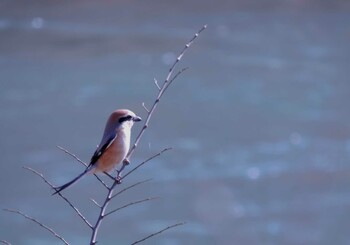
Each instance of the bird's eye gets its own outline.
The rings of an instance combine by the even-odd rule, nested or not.
[[[122,117],[119,119],[119,123],[123,123],[121,122],[132,120],[133,117],[131,115],[127,115],[129,116]]]

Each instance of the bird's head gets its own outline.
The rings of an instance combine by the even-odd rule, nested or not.
[[[120,109],[113,112],[112,113],[109,118],[107,125],[113,125],[114,128],[118,129],[120,128],[129,129],[133,126],[134,122],[138,122],[142,120],[141,117],[138,116],[137,117],[135,113],[129,110],[125,109]]]

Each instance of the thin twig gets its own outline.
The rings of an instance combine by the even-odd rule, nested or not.
[[[198,37],[200,33],[206,29],[207,25],[204,25],[193,37],[185,46],[180,54],[175,61],[172,66],[169,70],[168,76],[167,77],[164,83],[166,83],[170,78],[172,74],[172,73],[176,66],[182,58],[185,53],[192,44],[197,37]]]
[[[73,205],[70,200],[68,200],[64,195],[63,197],[62,193],[58,192],[57,194],[64,200],[65,200],[68,205],[73,209],[84,222],[90,228],[92,228],[92,226],[90,223],[78,209],[78,208]],[[47,184],[52,188],[54,188],[54,187],[42,174],[35,170],[29,167],[22,167],[25,169],[29,171],[30,171],[38,176]]]
[[[42,227],[48,231],[53,235],[64,243],[64,244],[69,245],[69,243],[61,236],[57,233],[51,228],[39,221],[21,212],[21,211],[9,209],[2,209],[5,211],[18,214],[29,220],[30,220]]]
[[[145,179],[147,180],[140,181],[136,183],[121,190],[112,196],[111,199],[115,198],[115,197],[124,192],[127,190],[128,190],[136,186],[147,182],[153,180],[151,179]]]
[[[102,208],[100,204],[92,198],[90,198],[90,199],[97,207]]]
[[[111,211],[105,214],[104,217],[105,217],[113,213],[125,208],[130,206],[133,205],[141,203],[152,200],[157,199],[159,198],[157,197],[152,197],[148,198],[132,202],[129,203],[125,205]]]
[[[159,90],[161,90],[161,87],[160,87],[156,78],[154,78],[154,82],[158,89]]]
[[[177,72],[174,76],[169,82],[170,83],[168,83],[166,88],[168,88],[177,77],[182,73],[188,69],[190,68],[188,67],[186,67]]]
[[[163,232],[172,228],[186,224],[186,222],[180,222],[182,223],[178,223],[167,227],[161,230],[146,237],[137,241],[132,243],[131,245],[133,245],[137,244],[146,240]]]
[[[128,172],[122,177],[121,176],[121,180],[128,176],[129,175],[133,172],[137,170],[140,167],[153,159],[159,156],[165,152],[169,150],[172,150],[171,146],[170,148],[166,148],[164,149],[160,152],[150,157],[144,161],[139,164],[131,170]]]
[[[65,153],[69,155],[79,162],[80,163],[84,165],[86,167],[88,167],[88,164],[83,161],[74,154],[69,151],[66,149],[62,147],[57,145],[56,147],[63,151]]]
[[[149,111],[147,107],[146,107],[144,102],[142,102],[142,105],[145,110],[145,111],[149,113]]]
[[[22,167],[22,168],[27,170],[30,171],[38,176],[47,184],[51,187],[53,188],[53,185],[44,177],[42,173],[40,173],[37,171],[29,167],[25,166]]]

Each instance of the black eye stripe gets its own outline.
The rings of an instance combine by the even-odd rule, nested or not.
[[[129,116],[122,117],[119,119],[119,123],[123,123],[122,122],[131,120],[133,117],[131,115],[127,115]]]

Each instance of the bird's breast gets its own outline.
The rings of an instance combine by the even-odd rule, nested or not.
[[[116,165],[122,162],[125,158],[129,150],[130,142],[130,135],[128,135],[128,132],[118,132],[116,139],[115,139],[112,143],[106,150],[99,159],[97,163],[96,171],[109,171],[113,169]]]

